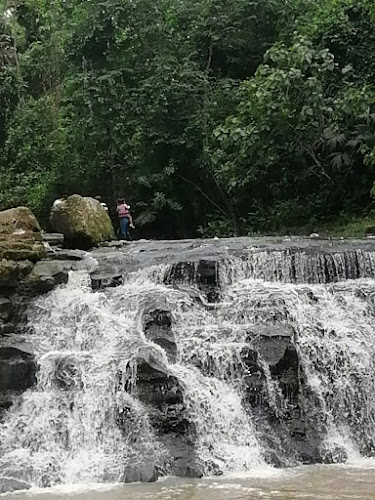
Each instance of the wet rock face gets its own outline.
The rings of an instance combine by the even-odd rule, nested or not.
[[[114,232],[111,221],[107,212],[98,201],[88,197],[82,197],[78,195],[72,195],[67,200],[52,208],[50,218],[50,225],[53,231],[64,234],[64,245],[69,248],[76,248],[86,250],[96,246],[103,242],[114,238]]]
[[[4,411],[10,407],[13,402],[13,398],[28,388],[36,384],[36,377],[37,367],[33,355],[12,347],[1,347],[0,343],[0,421]]]
[[[187,417],[183,399],[183,391],[177,378],[168,374],[161,366],[154,366],[141,357],[138,361],[136,386],[132,394],[147,406],[151,424],[159,440],[169,452],[169,472],[180,477],[201,477],[202,473],[196,459],[194,445],[194,429]]]
[[[180,262],[172,266],[164,281],[169,284],[176,285],[184,283],[196,284],[199,290],[203,292],[206,295],[208,302],[214,302],[218,300],[220,288],[219,271],[219,263],[214,260],[199,260],[196,262]]]
[[[159,309],[149,312],[144,319],[144,330],[146,338],[159,345],[166,351],[169,361],[172,362],[176,361],[177,349],[176,342],[172,328],[172,323],[171,312]]]
[[[111,252],[108,254],[101,252],[100,257],[99,266],[90,274],[92,287],[95,290],[121,285],[123,282],[123,275],[128,271],[124,263],[125,257],[119,252],[113,253]]]
[[[32,355],[10,347],[3,348],[0,348],[0,391],[22,391],[35,384],[36,365]]]
[[[138,361],[137,372],[137,380],[135,392],[136,397],[142,402],[149,403],[160,409],[166,405],[182,404],[183,402],[182,392],[179,386],[178,380],[174,377],[152,366],[146,361],[141,359]]]
[[[306,391],[298,353],[294,341],[293,329],[286,327],[269,325],[260,325],[248,334],[249,346],[242,351],[242,360],[246,366],[244,380],[247,388],[244,395],[244,404],[249,404],[255,416],[255,425],[261,421],[263,443],[269,462],[277,466],[288,466],[294,463],[316,463],[322,460],[320,450],[322,436],[315,432],[309,432],[305,404],[309,399],[311,395],[305,393]],[[274,387],[273,395],[269,391],[273,383]],[[268,425],[268,431],[264,433],[264,426]]]

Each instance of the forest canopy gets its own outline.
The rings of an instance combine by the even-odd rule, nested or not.
[[[375,155],[375,2],[367,0],[0,0],[0,210],[21,204],[28,205],[45,224],[53,200],[63,194],[101,195],[112,211],[117,197],[123,194],[130,203],[141,235],[160,237],[226,236],[277,231],[327,221],[372,213]]]

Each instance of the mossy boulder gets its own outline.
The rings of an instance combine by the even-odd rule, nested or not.
[[[69,248],[77,248],[86,250],[100,244],[101,242],[110,240],[114,238],[114,231],[111,221],[107,212],[97,200],[89,197],[82,197],[79,195],[71,195],[67,200],[52,208],[50,216],[50,226],[53,231],[64,234],[64,245]]]
[[[21,206],[0,212],[0,236],[4,237],[6,236],[15,239],[27,239],[32,238],[38,241],[42,241],[41,229],[36,218],[30,209],[26,207]]]
[[[26,207],[18,207],[0,212],[0,284],[7,284],[14,282],[26,275],[33,267],[33,263],[46,256],[46,252],[42,240],[41,230],[38,221],[30,210]]]

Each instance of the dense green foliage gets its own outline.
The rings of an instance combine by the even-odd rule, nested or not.
[[[130,203],[142,236],[170,237],[248,234],[255,232],[281,230],[299,226],[314,227],[338,217],[368,215],[372,210],[371,193],[374,181],[375,146],[375,5],[370,0],[0,0],[0,209],[27,203],[45,223],[53,199],[63,194],[101,195],[112,211],[117,197],[123,194]]]

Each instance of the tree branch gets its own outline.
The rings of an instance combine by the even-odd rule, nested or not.
[[[322,175],[326,178],[332,183],[334,183],[333,179],[326,173],[322,165],[317,158],[314,151],[313,150],[310,146],[304,146],[302,142],[300,143],[302,147],[309,155],[313,160],[315,164],[319,169]]]
[[[229,218],[229,216],[225,210],[217,204],[197,185],[192,181],[179,174],[178,173],[178,177],[182,179],[184,181],[190,184],[202,194],[209,202],[219,210],[228,218]]]
[[[212,42],[211,40],[208,50],[208,59],[206,67],[206,72],[208,72],[210,68],[212,60],[213,50],[212,46]]]

